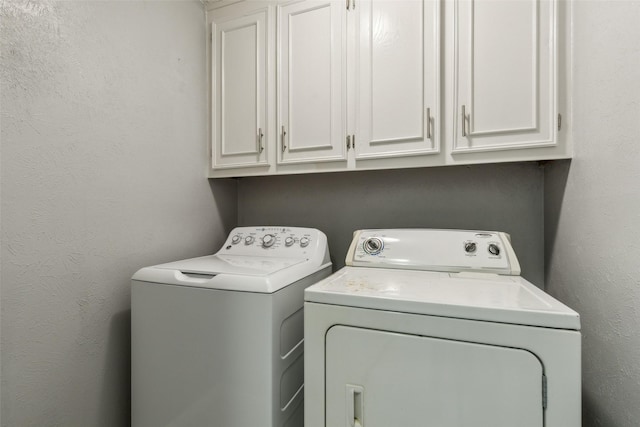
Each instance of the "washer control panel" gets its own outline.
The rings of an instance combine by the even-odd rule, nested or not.
[[[421,270],[458,272],[468,271],[487,272],[501,274],[520,275],[520,267],[510,241],[509,235],[501,232],[485,231],[416,229],[383,229],[381,230],[364,230],[356,231],[346,259],[346,265],[388,268],[401,268]]]
[[[303,254],[307,254],[311,251],[315,250],[315,246],[321,241],[320,236],[321,232],[315,229],[298,227],[285,227],[266,226],[262,227],[237,227],[230,233],[228,238],[220,252],[226,254],[295,257]]]

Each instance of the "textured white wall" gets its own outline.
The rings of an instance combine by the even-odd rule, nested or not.
[[[130,311],[129,278],[141,266],[214,252],[236,220],[236,183],[206,180],[206,131],[205,18],[201,2],[87,2],[7,0],[0,2],[1,195],[2,268],[1,272],[2,380],[2,426],[120,426],[129,425]]]
[[[575,1],[574,6],[574,118],[575,156],[571,164],[561,163],[550,166],[545,173],[545,240],[547,264],[547,291],[581,313],[583,340],[583,402],[584,426],[638,426],[640,418],[640,218],[640,28],[640,1]]]
[[[416,169],[357,172],[274,177],[242,178],[238,185],[238,220],[240,225],[264,224],[269,225],[292,225],[316,227],[327,233],[334,268],[342,266],[354,230],[365,228],[420,227],[495,230],[509,232],[523,271],[523,276],[542,288],[544,275],[543,260],[543,172],[536,163],[523,163]]]

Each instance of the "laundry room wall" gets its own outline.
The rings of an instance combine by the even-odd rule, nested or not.
[[[130,276],[142,266],[210,253],[217,249],[236,221],[236,184],[232,181],[206,179],[207,114],[205,56],[205,22],[203,6],[199,1],[91,2],[9,0],[0,2],[1,220],[1,374],[2,426],[95,426],[116,427],[130,425]]]
[[[315,227],[327,233],[334,269],[344,265],[344,259],[354,231],[363,228],[383,228],[414,227],[493,230],[509,232],[522,268],[523,276],[542,288],[544,275],[543,232],[543,170],[535,163],[485,165],[304,175],[242,178],[238,183],[238,221],[240,225],[289,225]]]
[[[546,284],[549,292],[579,312],[581,316],[583,343],[583,426],[624,427],[638,426],[640,418],[640,328],[640,182],[640,43],[640,1],[574,1],[574,99],[573,129],[575,141],[575,154],[572,161],[552,164],[545,171]]]

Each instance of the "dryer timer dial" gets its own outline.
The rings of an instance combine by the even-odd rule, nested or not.
[[[384,246],[383,242],[380,238],[372,237],[365,240],[363,244],[363,248],[365,252],[371,255],[375,255],[379,254],[382,250]]]

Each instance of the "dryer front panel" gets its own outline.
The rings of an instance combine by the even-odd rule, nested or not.
[[[326,427],[350,426],[379,427],[425,425],[443,427],[489,426],[494,427],[543,427],[543,368],[537,357],[524,350],[345,326],[333,326],[326,335]]]

